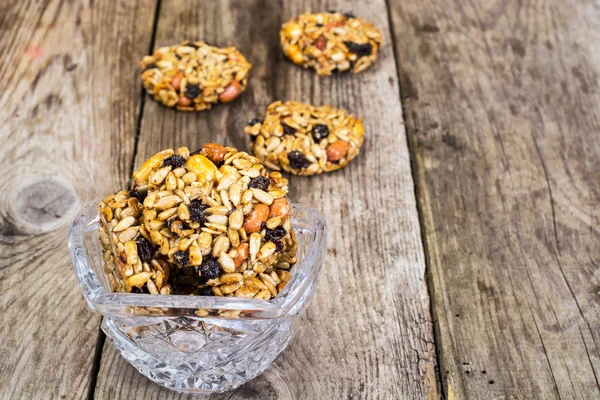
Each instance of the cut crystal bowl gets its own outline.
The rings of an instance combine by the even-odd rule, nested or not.
[[[103,271],[103,255],[99,237],[99,221],[97,215],[97,202],[83,208],[74,219],[69,231],[69,250],[80,287],[90,308],[103,316],[102,328],[110,340],[127,360],[144,375],[160,385],[180,392],[199,393],[221,392],[234,389],[265,371],[291,341],[297,328],[298,318],[306,310],[322,266],[326,241],[326,219],[310,204],[292,204],[292,220],[298,243],[297,262],[292,270],[292,278],[281,293],[274,299],[264,300],[230,297],[132,294],[110,292],[108,281]],[[229,316],[240,314],[235,318]]]

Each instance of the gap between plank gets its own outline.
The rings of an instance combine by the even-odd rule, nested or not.
[[[106,336],[102,330],[100,326],[98,328],[98,339],[96,344],[92,366],[90,373],[90,383],[88,389],[87,400],[94,400],[95,389],[99,372],[102,353],[106,338]]]
[[[409,128],[404,117],[406,139],[409,153],[411,172],[414,187],[414,191],[419,222],[421,239],[425,261],[425,277],[429,301],[429,312],[433,328],[433,337],[434,353],[436,361],[436,376],[438,391],[441,395],[443,399],[447,399],[447,395],[442,379],[442,358],[438,356],[441,352],[438,339],[439,335],[439,330],[437,324],[434,320],[434,308],[435,306],[433,292],[434,292],[431,274],[431,263],[427,243],[423,213],[420,200],[419,169],[416,159],[416,147],[408,133]],[[398,80],[398,88],[403,117],[407,115],[405,105],[402,94],[403,93],[401,77],[400,62],[396,46],[396,42],[390,0],[385,0],[387,10],[388,22],[394,58]]]
[[[128,187],[132,188],[131,187],[133,182],[131,177],[134,171],[136,157],[137,155],[139,139],[141,132],[141,124],[145,106],[145,90],[142,85],[140,97],[140,103],[137,121],[136,126],[136,130],[134,139],[134,143],[132,159],[130,165]],[[148,52],[147,54],[152,54],[154,49],[155,42],[159,17],[161,6],[161,0],[157,0],[154,14],[152,34]]]
[[[95,396],[96,385],[101,364],[103,350],[106,339],[106,336],[99,326],[99,332],[92,365],[90,381],[87,398],[89,400],[93,400]],[[134,139],[133,154],[129,171],[128,186],[130,188],[132,183],[131,176],[133,173],[138,146],[138,143],[141,132],[141,123],[145,101],[144,102],[145,91],[142,86],[140,96],[140,103],[136,126],[136,130]],[[152,28],[152,34],[148,54],[152,54],[156,36],[158,20],[161,6],[161,0],[157,0],[156,3]]]

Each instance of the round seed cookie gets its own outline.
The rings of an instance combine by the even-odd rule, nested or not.
[[[159,294],[210,295],[271,299],[279,293],[290,279],[290,269],[296,261],[297,245],[290,218],[290,206],[287,199],[288,181],[278,172],[268,173],[256,158],[232,148],[212,143],[193,153],[185,147],[164,150],[151,157],[132,175],[136,186],[130,191],[121,191],[103,199],[98,208],[102,227],[100,237],[104,250],[105,269],[113,291]]]
[[[252,66],[240,52],[234,47],[221,48],[208,45],[202,41],[196,42],[184,41],[181,45],[158,48],[153,55],[144,57],[141,62],[142,72],[141,76],[144,88],[158,102],[168,107],[173,107],[181,111],[199,111],[208,109],[214,104],[220,102],[224,103],[232,101],[246,88],[249,71]]]
[[[328,105],[317,107],[297,102],[283,102],[277,101],[268,106],[264,119],[254,118],[245,128],[245,132],[251,136],[253,154],[266,166],[275,170],[283,170],[298,175],[314,175],[343,168],[358,154],[363,141],[363,121],[342,109],[335,109]]]
[[[283,24],[280,34],[281,45],[286,56],[294,63],[307,68],[314,68],[319,75],[329,75],[335,71],[351,71],[355,73],[363,71],[375,62],[382,42],[381,32],[372,24],[349,13],[345,14],[334,12],[323,12],[319,13],[305,13]]]

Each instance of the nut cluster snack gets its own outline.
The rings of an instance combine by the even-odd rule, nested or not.
[[[168,107],[174,107],[182,111],[199,111],[208,109],[214,104],[219,102],[226,103],[235,99],[245,90],[249,71],[252,66],[240,52],[234,47],[220,48],[208,45],[202,41],[196,42],[185,41],[180,45],[160,48],[151,56],[145,56],[141,62],[142,72],[141,76],[144,88],[158,102]]]
[[[317,107],[297,102],[283,102],[277,101],[268,106],[264,119],[254,118],[246,125],[245,132],[251,136],[253,153],[266,166],[275,170],[283,170],[298,175],[312,175],[336,170],[344,167],[358,154],[363,141],[364,126],[361,119],[355,117],[342,109],[335,109],[328,105]]]
[[[382,42],[381,32],[372,24],[349,13],[345,14],[334,12],[321,12],[319,13],[305,13],[283,24],[280,34],[280,40],[283,51],[292,62],[307,68],[314,68],[319,75],[329,75],[334,71],[346,71],[351,70],[354,74],[363,71],[375,62]]]
[[[185,147],[161,151],[150,158],[133,175],[136,187],[129,192],[122,191],[104,198],[98,207],[102,227],[100,237],[104,251],[105,269],[113,291],[126,292],[144,292],[154,294],[217,295],[267,299],[275,297],[291,278],[289,270],[296,260],[297,245],[290,218],[290,206],[287,200],[288,182],[278,171],[268,174],[258,159],[236,149],[215,144],[206,144],[200,151],[192,153]]]

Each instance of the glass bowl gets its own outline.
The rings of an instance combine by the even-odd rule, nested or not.
[[[233,389],[252,379],[264,371],[288,345],[297,329],[298,317],[303,314],[309,302],[322,266],[326,244],[326,219],[310,204],[292,204],[292,220],[298,243],[297,263],[292,270],[292,278],[281,293],[272,300],[264,300],[228,297],[136,294],[111,292],[103,267],[103,255],[99,237],[99,220],[97,216],[97,201],[82,208],[69,229],[69,250],[80,287],[90,308],[103,316],[102,329],[110,340],[127,360],[144,375],[160,385],[180,392],[195,393],[221,392]]]

